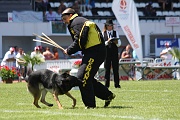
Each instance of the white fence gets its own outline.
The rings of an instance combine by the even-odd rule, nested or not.
[[[122,59],[120,60],[121,64],[123,61],[125,66],[126,72],[123,68],[122,70],[122,65],[119,65],[119,74],[120,80],[128,80],[132,78],[134,79],[138,79],[142,77],[141,72],[136,69],[133,68],[140,68],[139,66],[141,66],[138,62],[140,61],[133,59]],[[34,68],[34,70],[44,69],[48,69],[58,73],[61,71],[59,70],[66,71],[66,70],[68,71],[72,69],[72,66],[75,61],[80,60],[78,59],[61,59],[59,60],[49,60],[45,61],[45,63],[39,65],[35,65]],[[175,64],[178,62],[174,60],[163,60],[159,58],[154,59],[152,58],[144,58],[143,61],[142,69],[140,70],[146,71],[145,67],[148,67],[148,68],[157,66],[158,67],[162,67],[160,68],[171,66],[171,67],[179,65],[180,64]],[[99,80],[104,79],[104,65],[103,63],[100,67],[99,71],[96,76]],[[111,79],[113,79],[113,72],[111,72]],[[126,62],[129,63],[127,62],[131,63],[131,65],[126,64]],[[134,74],[131,77],[132,72]],[[133,67],[131,66],[133,65],[135,66]],[[147,77],[145,78],[149,78],[151,77]],[[130,72],[131,72],[131,73],[127,73]],[[151,75],[150,73],[149,76]],[[139,71],[139,75],[138,73]],[[134,64],[133,63],[134,61]],[[146,63],[146,66],[145,65]]]
[[[62,69],[66,70],[70,70],[71,69],[74,62],[80,59],[62,59],[60,60],[46,60],[45,63],[43,63],[39,65],[35,65],[34,70],[44,69],[48,69],[58,73],[60,69],[61,70],[64,70]]]

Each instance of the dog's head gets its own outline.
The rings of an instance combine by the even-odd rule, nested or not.
[[[62,73],[60,76],[63,82],[65,80],[68,81],[74,81],[71,83],[76,83],[76,85],[78,85],[82,83],[77,77],[73,76],[66,72]]]
[[[66,93],[67,92],[73,87],[81,85],[83,83],[79,80],[78,79],[78,78],[69,74],[65,72],[65,73],[62,74],[57,77],[56,78],[56,82],[57,86],[61,88],[61,93]]]
[[[78,78],[74,76],[71,76],[69,73],[65,72],[60,75],[62,79],[63,78],[66,80],[74,80],[72,79],[76,80]]]

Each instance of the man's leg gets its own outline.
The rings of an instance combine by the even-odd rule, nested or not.
[[[113,99],[115,98],[115,94],[114,94],[105,86],[101,83],[99,82],[93,77],[92,79],[94,90],[94,92],[95,96],[103,100],[105,100],[105,104],[104,107],[107,107],[110,103],[112,100]],[[95,75],[99,68],[99,67],[102,63],[102,61],[98,60],[96,60],[93,65],[93,69],[91,74],[93,75],[91,76]]]
[[[82,100],[84,104],[87,108],[95,108],[96,107],[95,96],[93,87],[92,83],[88,82],[91,80],[87,81],[87,84],[85,86],[81,85],[79,86],[82,98]]]
[[[103,84],[99,82],[95,79],[94,78],[93,83],[95,96],[103,100],[108,100],[108,97],[112,94],[114,94],[110,91],[109,90],[109,89],[103,85]]]
[[[82,64],[78,71],[78,74],[77,75],[78,79],[82,80],[83,84],[82,82],[82,85],[79,86],[82,98],[82,100],[86,107],[88,107],[92,108],[96,107],[95,98],[94,90],[93,86],[92,79],[90,79],[90,75],[89,71],[90,73],[89,69],[86,71],[88,64],[89,63],[85,64],[87,63],[83,64]]]

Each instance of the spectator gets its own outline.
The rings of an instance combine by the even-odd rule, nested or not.
[[[40,49],[37,45],[37,47],[35,47],[33,52],[31,52],[31,56],[30,54],[31,58],[32,58],[37,55],[38,55],[43,58],[46,58],[41,54]]]
[[[122,53],[121,55],[121,59],[128,59],[126,60],[124,61],[131,61],[132,57],[132,51],[131,53],[132,48],[130,44],[128,44],[125,49]],[[123,65],[124,68],[128,69],[128,76],[132,76],[130,77],[133,78],[134,77],[135,73],[135,69],[134,65],[130,64],[128,65]],[[132,81],[133,80],[135,79],[132,79]]]
[[[131,49],[131,48],[130,44],[128,44],[123,52],[122,51],[121,57],[122,59],[131,58],[132,58]]]
[[[110,86],[110,76],[111,66],[112,66],[114,77],[114,87],[116,88],[120,88],[121,86],[119,84],[119,63],[118,52],[118,48],[121,44],[121,43],[120,39],[119,39],[112,41],[110,40],[113,38],[119,38],[119,35],[117,31],[115,31],[113,25],[114,25],[112,19],[108,19],[107,21],[106,19],[106,22],[104,26],[104,31],[102,33],[104,37],[106,48],[107,54],[104,62],[105,72],[105,86],[108,87]]]
[[[64,6],[64,1],[61,1],[60,4],[61,5],[57,8],[60,9],[60,10],[62,14],[62,10],[63,12],[66,8],[65,4]]]
[[[95,1],[93,0],[85,0],[85,4],[88,9],[91,9],[95,7]]]
[[[63,12],[66,8],[65,4],[64,6],[64,1],[61,1],[59,6],[56,12],[56,20],[58,21],[62,20],[61,15],[62,17],[62,10]]]
[[[54,59],[54,55],[50,52],[50,48],[48,47],[46,47],[46,51],[44,52],[43,53],[44,58],[45,56],[45,60],[53,60]]]
[[[58,51],[56,47],[55,46],[52,50],[54,55],[54,58],[55,60],[59,59],[59,55]]]
[[[86,6],[85,9],[84,13],[83,11],[83,16],[92,16],[92,12],[90,8]]]
[[[36,70],[34,68],[34,66],[38,61],[38,63],[43,62],[45,61],[45,57],[43,55],[40,51],[40,50],[39,46],[37,46],[35,47],[33,53],[32,51],[30,56],[33,62],[29,64],[28,63],[26,74],[29,75],[32,71]]]
[[[80,13],[80,6],[78,1],[76,0],[73,5],[72,7],[79,16],[82,16],[82,13]]]
[[[45,50],[45,48],[40,45],[38,47],[41,54],[43,54],[43,53]]]
[[[6,52],[3,59],[1,63],[1,66],[8,66],[10,68],[15,67],[14,64],[14,62],[17,60],[15,59],[16,57],[14,53],[15,50],[14,47],[10,47],[9,51]]]
[[[47,11],[49,9],[50,5],[48,0],[35,0],[35,11]]]
[[[24,53],[22,48],[19,48],[19,51],[17,55],[16,56],[16,66],[20,74],[19,79],[19,81],[20,83],[23,78],[24,80],[25,70],[25,66],[22,64],[26,63],[18,58],[23,58],[25,54],[26,53]]]
[[[19,50],[18,46],[14,46],[14,51],[15,49],[14,54],[17,55],[19,51]]]
[[[168,11],[173,10],[173,0],[166,0],[165,9]]]
[[[173,0],[158,0],[159,5],[162,9],[163,10],[169,10],[167,11],[172,10],[173,10]]]
[[[18,48],[19,50],[18,46],[14,46],[14,55],[16,56],[18,53],[19,51]],[[13,64],[15,64],[12,66],[16,66],[16,61],[15,60]]]
[[[165,42],[164,46],[165,44],[165,50],[164,48],[160,54],[160,56],[162,59],[166,59],[171,60],[172,59],[172,55],[168,52],[172,49],[171,48],[169,45],[169,42]]]
[[[42,3],[43,11],[47,11],[49,9],[50,3],[49,5],[49,0],[43,0]]]
[[[150,2],[145,6],[144,11],[144,15],[149,17],[154,16],[156,16],[156,12],[154,8],[152,6],[152,2]]]
[[[62,20],[61,15],[62,17],[62,12],[60,8],[58,8],[58,11],[57,9],[55,20],[60,21]]]
[[[95,0],[90,0],[90,3],[91,9],[94,8],[95,8]]]
[[[42,1],[44,0],[35,0],[35,11],[42,11],[43,7],[42,9]]]
[[[55,21],[56,15],[54,11],[50,8],[48,12],[46,14],[46,20],[49,21]]]

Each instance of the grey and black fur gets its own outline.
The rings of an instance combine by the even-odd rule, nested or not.
[[[58,105],[59,109],[63,109],[63,108],[58,98],[58,95],[61,95],[65,94],[73,100],[73,101],[72,107],[75,107],[76,103],[76,99],[67,91],[71,90],[72,87],[79,86],[81,83],[77,78],[68,74],[69,73],[58,74],[50,70],[46,69],[42,69],[31,73],[27,78],[26,76],[27,87],[29,92],[33,95],[34,99],[33,105],[34,104],[37,108],[41,108],[40,107],[38,104],[38,102],[41,96],[41,102],[50,107],[54,105],[45,101],[45,97],[47,93],[48,92],[52,93]]]

